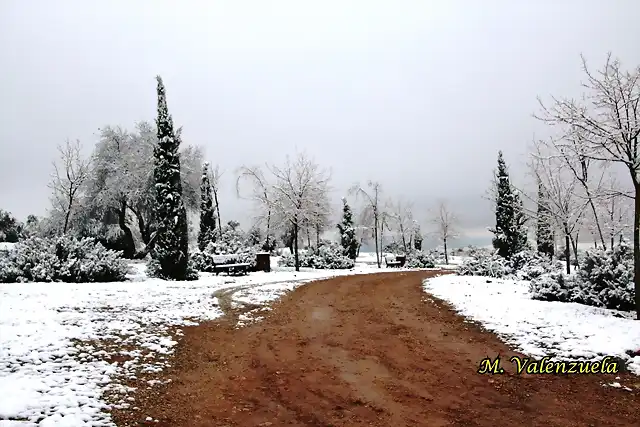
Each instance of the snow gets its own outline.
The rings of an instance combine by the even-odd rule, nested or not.
[[[591,360],[609,356],[619,357],[627,362],[627,368],[636,375],[640,375],[640,356],[631,356],[626,353],[640,348],[640,321],[635,321],[631,313],[621,312],[571,303],[540,301],[530,299],[527,281],[500,280],[471,276],[444,275],[424,281],[424,288],[426,292],[451,304],[461,314],[480,323],[487,329],[495,332],[509,344],[513,345],[523,353],[536,358],[547,356],[557,359]]]
[[[4,242],[0,242],[0,251],[3,251],[7,252],[13,250],[14,246],[16,245],[16,243]]]
[[[291,268],[275,268],[272,273],[257,272],[241,277],[217,276],[201,272],[199,281],[169,282],[145,277],[145,264],[134,263],[126,282],[101,284],[37,283],[0,284],[0,414],[0,426],[113,426],[108,409],[134,407],[135,389],[125,385],[128,379],[144,380],[150,388],[159,383],[157,374],[170,365],[170,357],[182,334],[181,327],[216,318],[223,314],[213,293],[225,290],[234,291],[231,304],[258,306],[239,318],[238,327],[259,320],[268,308],[263,306],[284,293],[310,281],[342,275],[389,271],[362,264],[351,270],[311,270],[296,272]]]

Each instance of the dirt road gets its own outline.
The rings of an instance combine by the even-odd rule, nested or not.
[[[148,425],[182,427],[325,426],[378,426],[382,427],[425,426],[640,426],[640,394],[602,386],[602,382],[615,380],[612,376],[519,376],[512,373],[490,376],[476,374],[481,358],[501,354],[505,359],[515,354],[494,336],[454,314],[442,303],[430,300],[421,290],[421,280],[432,272],[412,272],[340,277],[302,286],[273,305],[274,309],[262,322],[237,330],[227,318],[187,329],[173,368],[167,374],[172,383],[135,402],[141,410],[113,413],[118,425]],[[156,418],[160,422],[144,422],[146,416]]]

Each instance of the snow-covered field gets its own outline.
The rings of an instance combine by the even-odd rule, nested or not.
[[[305,282],[341,275],[385,271],[359,262],[354,270],[343,271],[306,269],[298,273],[291,268],[276,268],[270,273],[257,272],[243,277],[216,276],[204,273],[197,282],[167,282],[145,277],[143,264],[135,264],[127,282],[103,284],[36,283],[26,284],[0,284],[0,427],[17,426],[102,426],[113,425],[107,410],[112,406],[135,409],[135,392],[123,384],[129,379],[145,380],[150,388],[158,382],[157,373],[169,365],[169,357],[181,334],[181,327],[202,321],[215,319],[223,314],[213,293],[235,287],[238,291],[232,295],[232,305],[250,304],[263,305]],[[240,325],[251,321],[261,313],[259,308],[240,318]]]
[[[537,358],[548,356],[558,359],[574,359],[589,360],[611,355],[626,360],[628,369],[636,375],[640,375],[640,356],[632,357],[626,352],[640,350],[640,321],[635,321],[632,314],[581,305],[573,303],[550,302],[531,300],[528,291],[528,281],[497,280],[480,277],[446,275],[424,281],[424,291],[453,305],[458,312],[472,320],[479,322],[487,329],[493,331],[527,355]]]

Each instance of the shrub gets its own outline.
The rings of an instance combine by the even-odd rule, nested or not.
[[[474,250],[470,255],[471,257],[463,262],[457,269],[457,274],[462,275],[485,276],[499,279],[512,277],[512,269],[507,260],[495,253],[482,250]]]
[[[127,264],[119,252],[106,249],[100,244],[89,238],[77,239],[64,236],[55,238],[31,238],[17,244],[13,250],[3,258],[0,268],[1,281],[24,282],[108,282],[124,280],[128,269]]]
[[[432,254],[421,251],[414,251],[407,256],[406,265],[409,268],[434,268],[436,261]]]
[[[631,248],[625,244],[614,247],[615,248],[609,251],[597,250],[588,250],[583,257],[575,275],[566,275],[560,271],[555,273],[544,274],[531,282],[530,289],[533,299],[551,301],[574,302],[587,305],[628,311],[633,310],[635,294],[633,284],[633,258]]]
[[[300,267],[320,269],[349,269],[353,268],[355,264],[353,260],[345,256],[343,247],[331,241],[320,246],[317,252],[310,251],[299,253]],[[293,254],[288,254],[281,257],[277,264],[282,267],[295,267],[295,259]]]
[[[598,250],[588,250],[582,258],[577,274],[584,284],[584,304],[607,307],[611,309],[630,310],[634,309],[634,287],[633,283],[634,269],[632,249],[626,244],[621,244],[608,251]]]
[[[513,255],[509,262],[509,266],[513,274],[520,280],[531,280],[544,274],[556,271],[560,269],[557,263],[553,262],[547,257],[536,251],[528,250],[524,250]]]
[[[553,271],[555,272],[545,273],[532,279],[530,283],[529,290],[533,299],[549,301],[569,302],[573,302],[580,293],[580,280],[575,276],[567,275],[561,271]]]
[[[147,268],[146,273],[148,277],[157,278],[165,280],[170,280],[170,278],[164,276],[160,267],[160,264],[158,260],[152,258],[146,263]],[[199,277],[198,272],[199,270],[195,261],[191,257],[188,261],[187,268],[187,273],[185,279],[186,281],[197,280]]]

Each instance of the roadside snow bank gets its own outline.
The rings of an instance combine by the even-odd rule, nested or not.
[[[537,301],[530,298],[527,281],[516,281],[489,279],[485,277],[445,275],[425,280],[424,291],[452,304],[459,313],[475,321],[482,323],[485,328],[494,332],[526,354],[536,358],[548,356],[558,359],[570,359],[589,360],[611,355],[627,361],[627,369],[640,376],[640,356],[632,357],[626,353],[640,348],[640,321],[635,321],[630,313],[619,312],[572,303]]]

